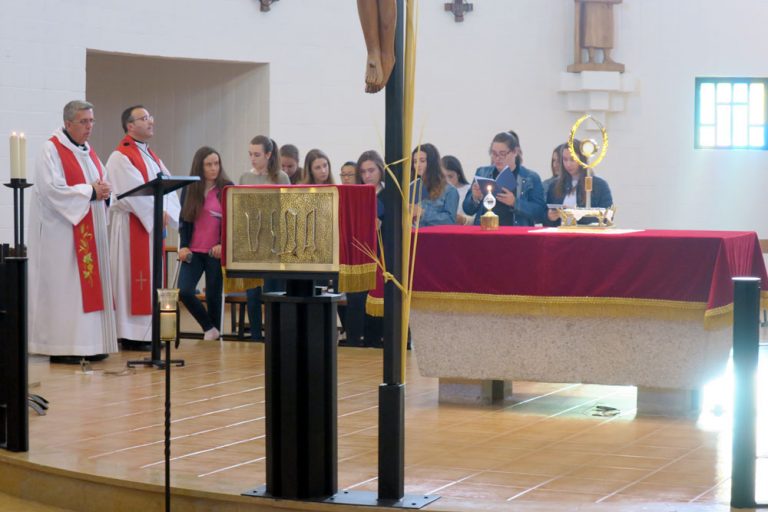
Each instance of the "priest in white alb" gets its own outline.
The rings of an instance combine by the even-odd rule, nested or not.
[[[35,166],[30,210],[28,251],[29,261],[29,352],[51,356],[51,363],[78,363],[81,359],[100,360],[117,351],[117,344],[109,259],[106,200],[110,197],[110,186],[105,179],[101,161],[87,142],[94,125],[93,105],[84,101],[71,101],[63,109],[64,126],[56,131],[44,144]]]
[[[117,335],[124,349],[149,350],[151,344],[153,299],[152,284],[152,245],[154,222],[154,198],[150,196],[131,196],[115,201],[110,208],[110,257],[115,294],[117,325]],[[122,114],[121,121],[125,135],[107,161],[107,177],[112,185],[115,197],[153,179],[160,173],[171,175],[162,161],[147,143],[154,136],[154,118],[143,105],[128,107]],[[164,196],[164,217],[166,225],[177,228],[180,209],[178,195],[174,192]]]

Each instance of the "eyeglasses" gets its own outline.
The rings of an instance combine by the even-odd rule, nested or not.
[[[512,151],[502,151],[500,152],[490,151],[490,155],[495,159],[502,159],[507,157]]]
[[[140,117],[134,118],[130,118],[132,119],[128,122],[144,121],[145,122],[154,120],[154,117],[151,115],[145,115]]]

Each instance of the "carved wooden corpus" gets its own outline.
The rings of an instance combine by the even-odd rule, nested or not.
[[[271,3],[279,1],[277,0],[260,0],[260,11],[263,12],[269,12],[271,8]]]
[[[623,0],[575,0],[575,18],[574,63],[567,68],[569,72],[592,71],[613,71],[624,72],[624,65],[613,61],[611,57],[611,51],[614,45],[614,23],[613,10],[614,4],[621,4]],[[584,58],[585,52],[587,57],[586,62]]]
[[[445,11],[449,11],[453,13],[455,18],[455,22],[464,22],[464,13],[473,11],[473,3],[465,3],[464,0],[454,0],[451,2],[445,3],[444,6]]]

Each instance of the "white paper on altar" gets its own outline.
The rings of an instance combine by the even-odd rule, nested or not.
[[[586,227],[577,227],[571,228],[567,227],[563,228],[557,227],[549,227],[545,228],[542,228],[529,231],[529,233],[572,233],[577,232],[582,233],[612,235],[633,233],[646,231],[642,229],[628,229],[606,228],[601,228],[597,227],[593,229]]]

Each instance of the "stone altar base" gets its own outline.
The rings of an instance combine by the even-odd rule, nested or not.
[[[504,405],[512,403],[512,382],[497,380],[484,380],[439,378],[439,386],[438,399],[440,403],[448,403],[468,405],[487,405],[500,404]]]
[[[683,321],[640,318],[584,318],[469,314],[413,310],[410,316],[419,370],[423,376],[441,378],[440,400],[468,404],[489,404],[502,395],[507,399],[506,391],[494,394],[490,381],[564,382],[638,386],[638,414],[688,416],[698,409],[697,401],[691,394],[724,371],[731,348],[731,328],[706,331],[702,321]]]

